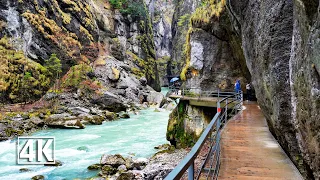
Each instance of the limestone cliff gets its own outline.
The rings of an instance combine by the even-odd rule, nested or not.
[[[97,1],[87,0],[83,1],[55,0],[20,0],[10,1],[2,0],[0,3],[0,38],[2,38],[2,47],[1,56],[8,57],[3,61],[9,62],[10,68],[1,67],[5,73],[7,71],[13,74],[20,74],[14,79],[9,76],[1,74],[0,83],[6,85],[1,88],[4,101],[15,102],[24,101],[20,98],[11,98],[9,96],[14,89],[21,86],[17,80],[28,72],[37,82],[41,81],[40,76],[33,76],[37,73],[48,79],[49,76],[39,71],[41,67],[43,71],[46,69],[45,64],[52,54],[56,54],[57,58],[61,59],[62,67],[62,75],[69,71],[70,67],[79,64],[86,64],[95,70],[97,66],[105,65],[110,58],[126,65],[125,68],[114,67],[120,69],[120,75],[122,70],[138,79],[146,76],[147,84],[156,90],[160,92],[160,87],[155,48],[153,37],[153,31],[148,11],[143,1],[134,1],[130,0],[126,1],[122,5],[109,3],[109,1]],[[46,84],[43,91],[37,92],[35,99],[45,92],[55,81]],[[5,55],[13,49],[17,50],[20,54],[19,55],[13,54],[14,58]],[[35,63],[40,63],[34,66],[39,68],[26,68]],[[16,66],[13,62],[14,59],[21,59]],[[108,66],[105,71],[112,72]],[[16,69],[14,73],[11,68]]]
[[[160,84],[163,86],[168,86],[167,71],[167,63],[171,57],[172,43],[172,35],[171,31],[172,27],[171,27],[175,4],[174,4],[173,0],[145,0],[150,13],[151,19],[153,26],[153,31],[156,51],[156,55],[158,59],[158,64],[160,80]]]

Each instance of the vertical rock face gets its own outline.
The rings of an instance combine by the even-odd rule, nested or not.
[[[186,41],[186,37],[188,29],[189,21],[191,14],[194,12],[201,2],[200,0],[184,0],[176,2],[175,10],[172,21],[172,47],[171,58],[169,62],[168,63],[167,70],[167,74],[170,75],[179,76],[181,70],[184,65],[185,59],[185,57],[183,57],[183,53],[184,45]]]
[[[107,59],[116,60],[111,62],[113,66],[119,67],[136,80],[146,76],[147,84],[157,91],[161,91],[153,35],[152,23],[146,7],[143,0],[135,1],[127,1],[130,5],[118,7],[108,1],[97,1],[87,0],[83,1],[63,0],[22,0],[6,1],[2,0],[0,7],[0,39],[5,38],[12,47],[17,50],[21,50],[23,55],[32,62],[38,62],[42,67],[45,63],[45,60],[49,59],[50,55],[55,54],[61,60],[63,73],[65,73],[73,66],[77,64],[86,64],[94,67],[93,70],[106,64]],[[109,66],[101,71],[107,71],[112,72],[113,70]],[[9,78],[5,77],[5,82],[14,82]],[[16,68],[21,70],[23,75],[26,68]],[[108,77],[102,77],[102,79],[108,79]]]
[[[241,51],[242,51],[241,46],[238,45],[239,39],[232,28],[228,15],[226,11],[217,19],[213,20],[209,24],[201,25],[193,25],[194,29],[190,35],[190,63],[188,67],[188,71],[185,75],[189,77],[186,82],[187,87],[197,87],[203,90],[214,90],[233,91],[234,83],[237,79],[241,80],[243,86],[250,81],[250,75],[245,63],[245,59]]]
[[[173,111],[170,115],[169,123],[168,124],[166,137],[169,142],[178,148],[190,147],[195,144],[198,139],[201,135],[203,131],[210,122],[216,112],[211,108],[206,108],[189,105],[188,101],[180,101],[177,107]]]
[[[296,130],[296,137],[298,141],[298,145],[303,157],[303,161],[301,158],[298,163],[305,162],[310,166],[310,171],[313,172],[314,179],[320,179],[320,110],[320,58],[319,54],[320,50],[320,12],[319,1],[295,1],[294,14],[294,23],[291,52],[291,57],[289,62],[290,88],[291,92],[292,120]]]
[[[320,117],[319,110],[319,72],[316,65],[319,58],[314,51],[319,49],[319,23],[317,18],[318,14],[313,8],[318,7],[318,1],[275,1],[271,0],[259,1],[250,0],[245,3],[232,1],[230,6],[234,11],[235,17],[240,22],[243,48],[249,70],[250,70],[259,103],[265,115],[271,131],[275,136],[305,177],[311,179],[319,179],[319,130],[319,121]]]
[[[171,29],[172,19],[174,11],[174,4],[173,0],[145,0],[150,13],[151,19],[153,26],[153,31],[155,44],[156,54],[158,65],[159,71],[160,83],[163,87],[169,84],[166,75],[167,62],[168,62],[171,56],[172,44],[172,36]]]

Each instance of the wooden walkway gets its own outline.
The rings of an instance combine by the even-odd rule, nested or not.
[[[234,180],[238,179],[267,180],[285,179],[292,180],[298,180],[303,179],[298,171],[291,161],[286,155],[280,146],[269,131],[266,121],[260,109],[256,103],[252,103],[250,104],[244,104],[245,109],[228,122],[222,134],[221,157],[221,164],[219,176],[219,179],[230,179]]]

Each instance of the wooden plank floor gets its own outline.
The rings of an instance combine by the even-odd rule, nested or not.
[[[269,131],[266,121],[260,109],[256,103],[247,103],[244,110],[230,120],[223,131],[222,138],[221,153],[221,164],[219,176],[219,179],[233,179],[231,180],[242,179],[257,180],[264,179],[269,180],[279,179],[298,180],[303,179],[298,171],[290,160],[283,151],[278,143]]]

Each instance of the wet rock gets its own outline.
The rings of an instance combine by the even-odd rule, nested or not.
[[[117,117],[116,113],[108,111],[105,111],[105,115],[106,119],[111,120],[115,120]]]
[[[111,165],[112,167],[116,167],[116,168],[121,165],[124,165],[126,163],[124,157],[123,158],[120,154],[112,155],[107,155],[105,154],[101,157],[100,164],[105,165]]]
[[[155,108],[154,112],[164,112],[165,110],[161,108]]]
[[[90,124],[97,125],[101,125],[105,119],[104,117],[97,115],[87,115],[83,117],[82,116],[83,120],[84,120],[90,123]],[[81,117],[80,115],[79,117]]]
[[[98,170],[102,167],[101,166],[100,164],[95,164],[88,166],[87,169],[90,170]]]
[[[30,169],[26,168],[23,168],[19,169],[19,171],[20,173],[32,171]]]
[[[130,117],[130,115],[129,114],[124,112],[120,112],[119,115],[119,117],[125,119],[129,119]]]
[[[131,172],[125,172],[121,173],[118,177],[117,180],[131,180],[135,178],[135,175]]]
[[[82,151],[84,151],[89,152],[89,148],[86,146],[80,146],[82,147],[78,147],[77,150]]]
[[[117,170],[117,169],[110,165],[104,165],[103,167],[102,165],[101,172],[100,170],[99,175],[103,176],[107,175],[111,175],[116,174]]]
[[[55,160],[55,163],[53,164],[46,164],[43,166],[61,166],[64,164],[59,160]]]
[[[162,108],[167,110],[170,111],[174,110],[176,108],[177,104],[175,102],[171,102],[167,104],[164,104],[162,107]]]
[[[45,179],[43,175],[37,175],[31,178],[33,180],[44,180]]]

